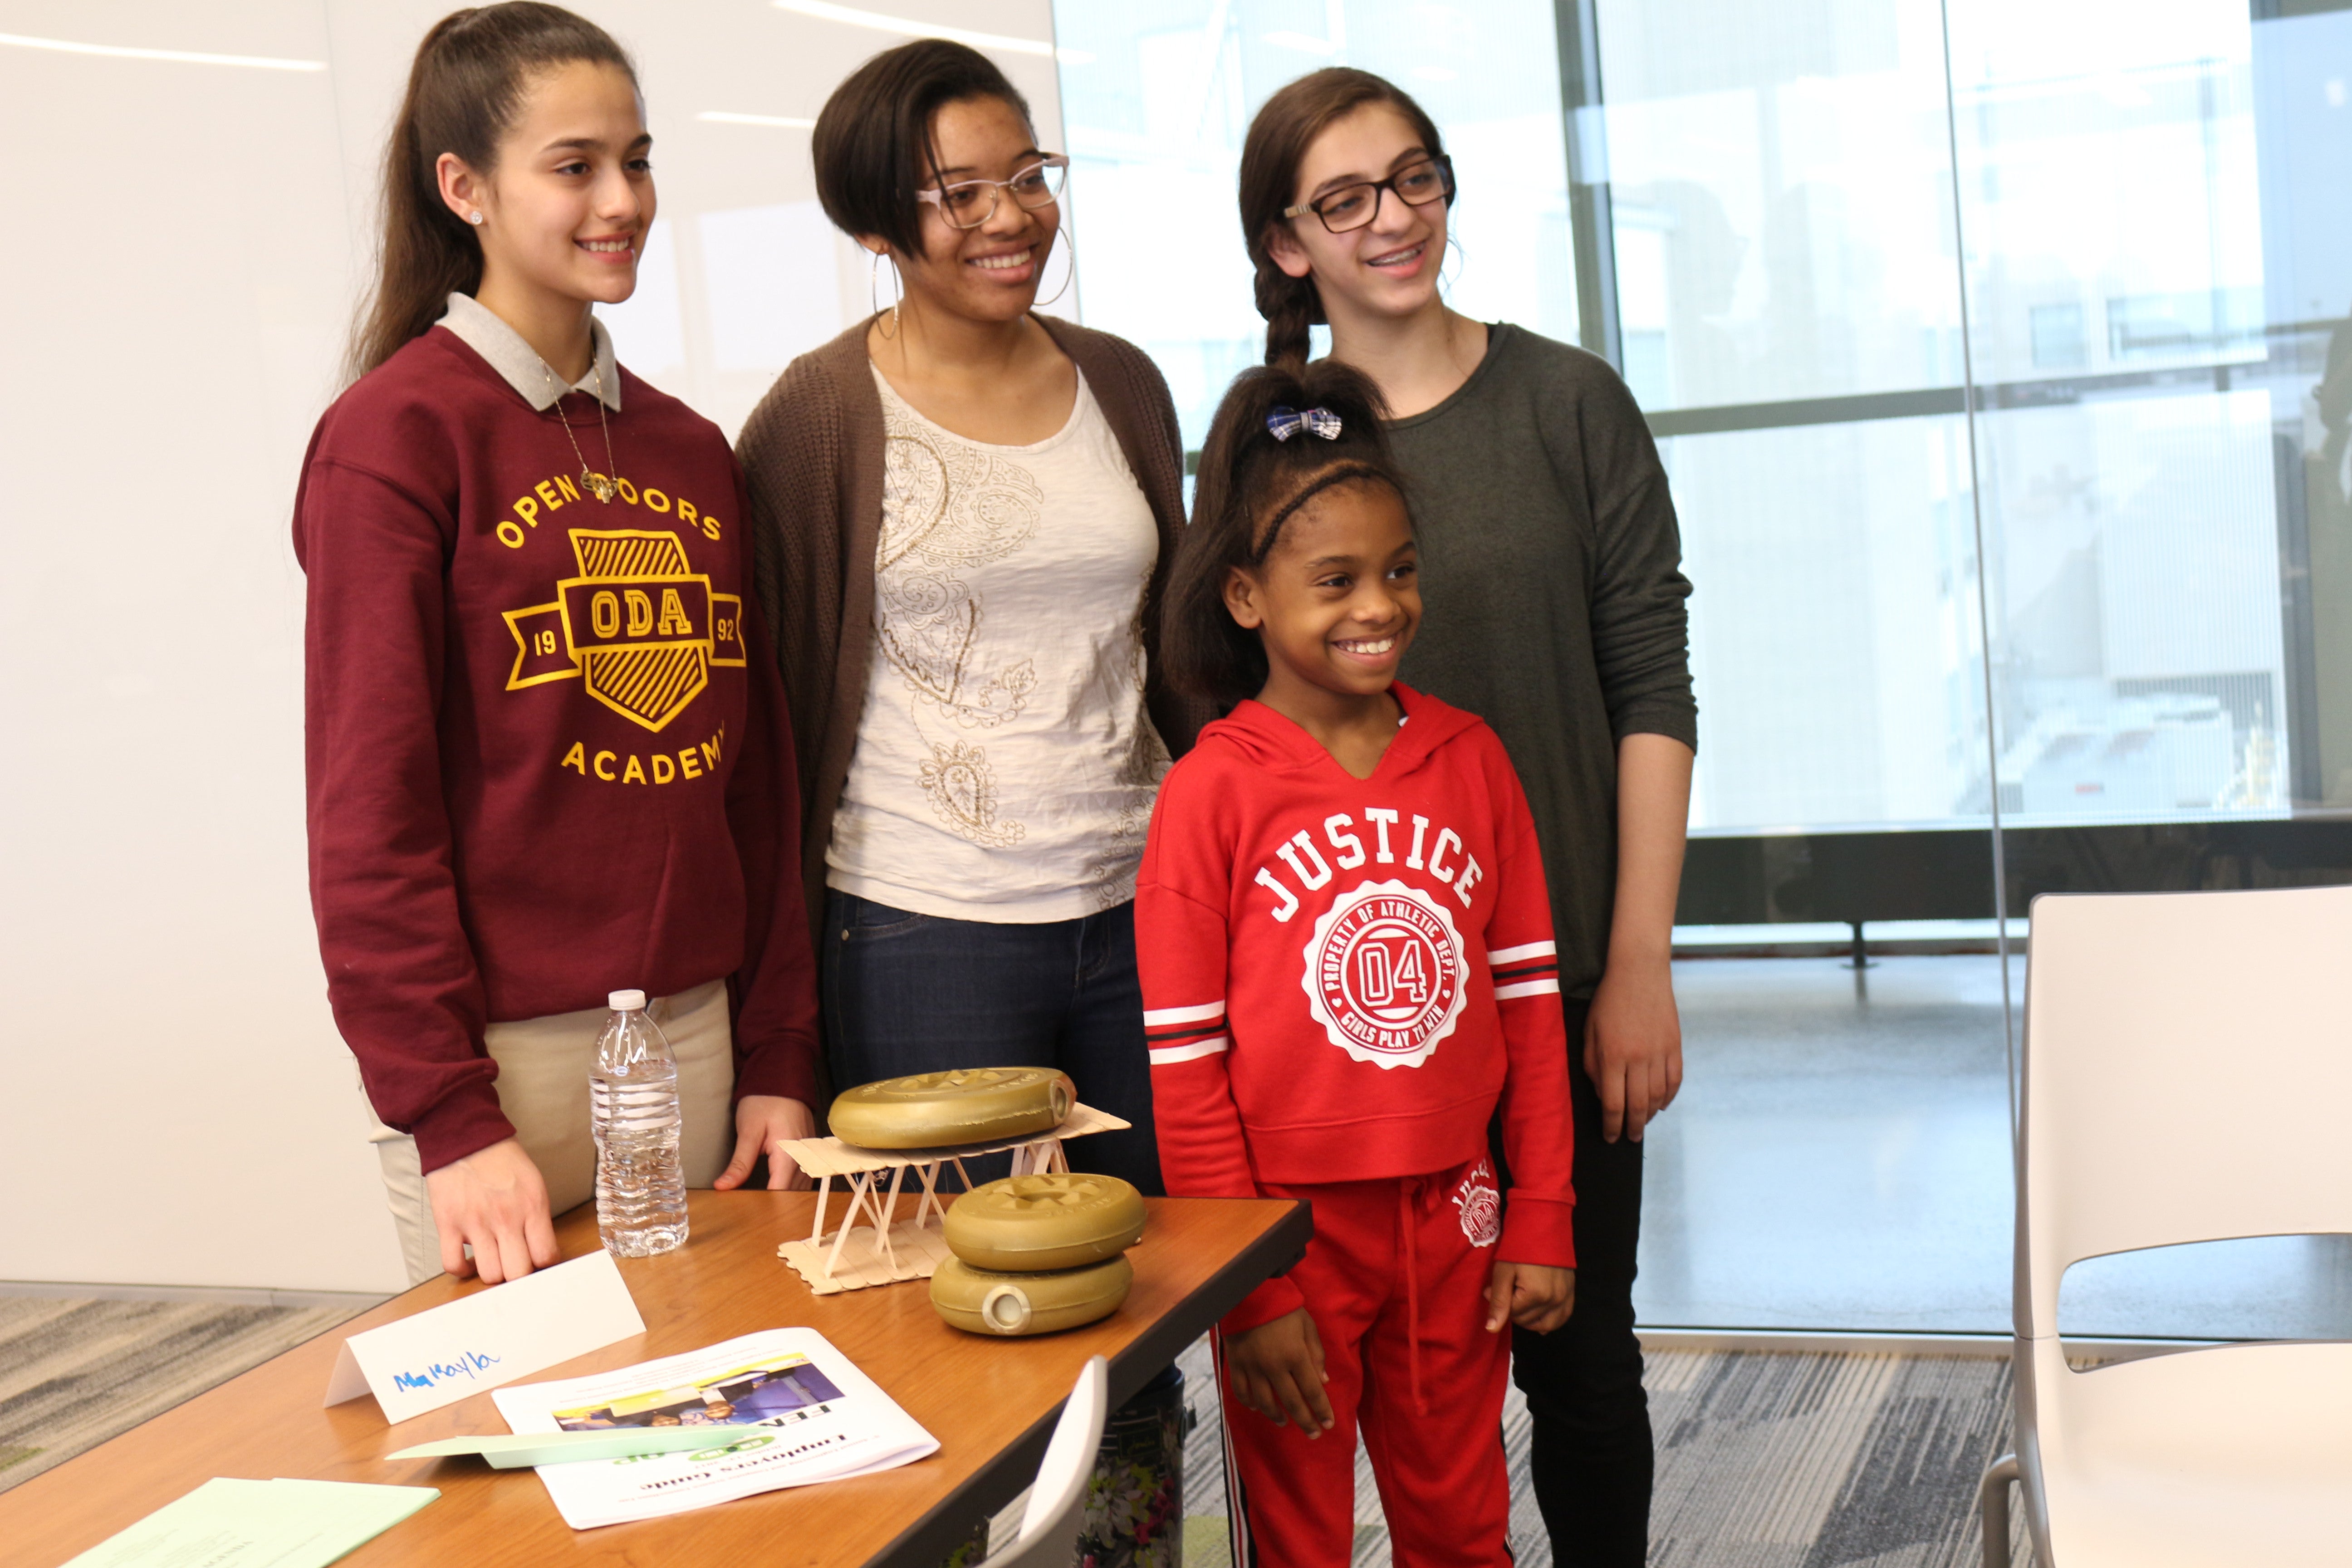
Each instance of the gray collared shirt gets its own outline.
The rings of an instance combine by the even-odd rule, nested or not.
[[[577,383],[565,387],[548,364],[514,329],[465,291],[454,291],[448,295],[446,312],[438,322],[477,353],[538,411],[546,412],[565,394],[574,392],[601,396],[607,408],[618,413],[622,405],[621,385],[610,335],[600,320],[590,318],[594,356],[591,371]]]

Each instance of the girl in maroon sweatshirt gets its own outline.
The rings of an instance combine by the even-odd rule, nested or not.
[[[1225,397],[1202,456],[1195,515],[1173,569],[1166,647],[1171,679],[1233,707],[1162,784],[1139,883],[1139,948],[1160,1160],[1171,1194],[1298,1197],[1313,1202],[1316,1235],[1299,1266],[1259,1289],[1220,1324],[1219,1363],[1234,1455],[1235,1562],[1314,1568],[1351,1559],[1354,1434],[1362,1427],[1400,1564],[1507,1563],[1507,1476],[1495,1433],[1508,1373],[1507,1321],[1542,1333],[1566,1321],[1572,1294],[1571,1142],[1561,1006],[1543,869],[1524,795],[1500,743],[1481,721],[1393,682],[1421,616],[1412,521],[1381,432],[1379,395],[1360,374],[1329,361],[1248,372]],[[1487,1128],[1499,1106],[1514,1186],[1507,1213],[1486,1152]]]
[[[628,58],[601,28],[553,5],[509,3],[451,15],[420,46],[387,154],[383,274],[353,356],[362,376],[321,418],[304,465],[293,534],[309,583],[306,647],[307,764],[312,893],[332,1005],[381,1123],[377,1142],[411,1279],[476,1271],[492,1283],[555,1260],[551,1217],[593,1192],[587,1078],[608,992],[642,988],[679,1054],[688,1184],[737,1186],[772,1139],[810,1131],[815,1042],[813,973],[796,865],[794,778],[776,671],[748,584],[741,482],[719,429],[621,368],[591,307],[628,298],[656,207],[642,104]],[[776,1159],[772,1186],[797,1174]]]

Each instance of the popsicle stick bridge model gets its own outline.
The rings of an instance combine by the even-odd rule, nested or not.
[[[1010,1152],[1013,1176],[1069,1170],[1063,1144],[1071,1138],[1129,1128],[1131,1122],[1080,1103],[1057,1127],[1021,1138],[927,1149],[876,1150],[849,1144],[835,1137],[778,1141],[776,1147],[819,1182],[814,1226],[808,1238],[780,1245],[777,1254],[800,1274],[817,1296],[929,1278],[950,1254],[940,1223],[953,1194],[941,1194],[938,1185],[944,1168],[952,1167],[966,1191],[973,1185],[961,1162],[982,1154]],[[912,1218],[892,1223],[890,1217],[910,1169],[920,1184],[922,1197]],[[832,1181],[843,1177],[849,1203],[836,1227],[827,1232]]]

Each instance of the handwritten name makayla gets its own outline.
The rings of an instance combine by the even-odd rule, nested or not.
[[[1423,861],[1430,819],[1418,814],[1412,816],[1412,844],[1402,864],[1450,884],[1465,909],[1472,905],[1471,890],[1484,877],[1483,869],[1453,828],[1442,827]],[[1318,890],[1332,880],[1333,869],[1307,831],[1301,829],[1276,848],[1276,855],[1306,890]],[[1340,870],[1364,866],[1368,858],[1362,837],[1348,829],[1357,825],[1349,813],[1339,813],[1327,817],[1321,826]],[[1398,810],[1374,807],[1362,810],[1362,817],[1374,833],[1376,847],[1369,858],[1379,865],[1396,863],[1389,832],[1401,822]],[[1272,918],[1286,922],[1297,913],[1301,900],[1269,866],[1260,866],[1254,881],[1272,892],[1278,901]]]
[[[461,1375],[474,1380],[481,1370],[503,1359],[476,1352],[466,1352],[452,1362],[430,1363],[421,1373],[404,1371],[394,1373],[394,1387],[399,1391],[426,1390],[444,1381],[452,1381]]]

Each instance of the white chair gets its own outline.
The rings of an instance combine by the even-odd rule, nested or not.
[[[981,1568],[1071,1568],[1079,1538],[1087,1488],[1103,1436],[1108,1412],[1108,1362],[1097,1355],[1087,1363],[1065,1405],[1028,1499],[1017,1537],[1008,1547],[988,1557]]]
[[[2352,1563],[2352,1343],[2256,1343],[2189,1351],[2073,1372],[2063,1357],[2055,1317],[2061,1276],[2077,1259],[2147,1247],[2244,1237],[2352,1231],[2352,888],[2163,895],[2042,897],[2032,905],[2014,1298],[2016,1450],[1988,1471],[1983,1488],[1987,1568],[2009,1563],[2008,1482],[2018,1480],[2040,1568],[2289,1568]]]

